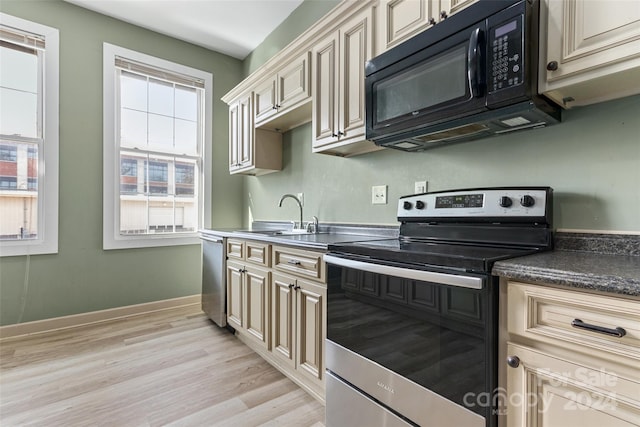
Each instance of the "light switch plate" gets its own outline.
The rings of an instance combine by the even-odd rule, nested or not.
[[[378,186],[372,186],[372,204],[387,204],[387,185],[380,185]]]

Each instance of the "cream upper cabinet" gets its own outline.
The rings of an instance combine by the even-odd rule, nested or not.
[[[378,12],[379,29],[377,33],[377,54],[381,53],[408,39],[434,25],[451,15],[478,1],[479,0],[382,0]]]
[[[343,23],[338,29],[314,45],[312,58],[313,68],[312,79],[314,86],[312,122],[313,134],[313,152],[348,156],[380,149],[372,143],[364,139],[365,112],[364,99],[364,63],[373,56],[374,8],[367,8]]]
[[[539,90],[565,108],[594,103],[640,93],[640,1],[631,0],[596,0],[586,1],[564,0],[541,0],[541,38],[539,84]]]
[[[382,1],[379,10],[379,15],[380,29],[377,34],[378,38],[377,48],[380,53],[408,39],[436,23],[439,19],[440,12],[439,7],[441,2],[437,0],[392,0],[388,1]]]
[[[517,282],[508,282],[506,294],[506,309],[502,309],[506,316],[506,338],[500,343],[504,349],[499,367],[507,389],[502,398],[501,410],[506,409],[506,426],[511,427],[557,427],[572,426],[589,427],[612,426],[640,426],[640,312],[640,300],[589,294],[574,290],[559,289]]]
[[[252,175],[260,175],[277,171],[282,169],[282,135],[277,132],[261,129],[255,129],[254,125],[253,92],[241,97],[229,104],[229,170],[231,174],[238,173]]]
[[[306,52],[287,64],[274,75],[270,76],[255,87],[255,126],[280,131],[285,131],[311,120],[311,70],[310,66],[311,52]]]

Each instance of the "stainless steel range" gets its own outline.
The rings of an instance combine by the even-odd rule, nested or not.
[[[399,239],[331,245],[325,259],[328,268],[326,426],[331,427],[366,426],[397,426],[474,427],[497,425],[496,390],[497,386],[498,278],[490,274],[494,261],[552,249],[552,190],[547,187],[503,187],[427,193],[400,198],[398,205],[398,219],[401,223]]]

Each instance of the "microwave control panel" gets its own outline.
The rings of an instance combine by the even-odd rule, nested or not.
[[[524,72],[523,29],[522,17],[514,17],[513,19],[489,30],[489,43],[488,48],[489,52],[488,65],[488,92],[494,92],[516,86],[523,83],[525,77]]]

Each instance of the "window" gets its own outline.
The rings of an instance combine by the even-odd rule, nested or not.
[[[209,169],[209,145],[211,130],[212,76],[208,73],[105,43],[104,48],[104,172],[104,205],[103,244],[105,249],[112,249],[199,243],[197,232],[210,210],[204,199],[204,188],[209,175],[203,172]]]
[[[58,253],[58,108],[59,39],[58,30],[8,15],[0,13],[0,218],[0,255],[7,256],[34,254]]]

